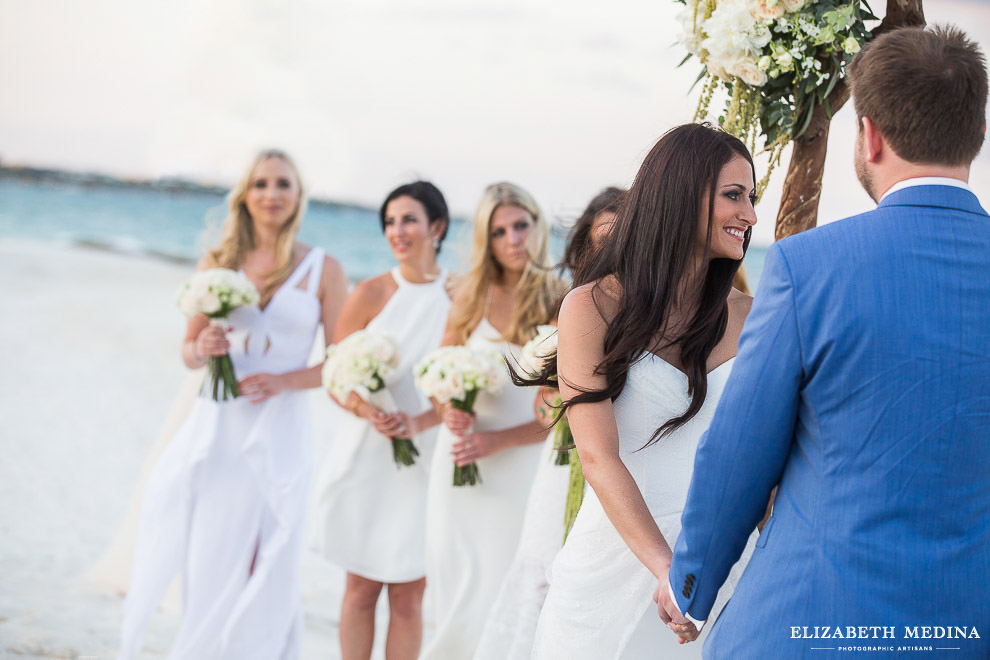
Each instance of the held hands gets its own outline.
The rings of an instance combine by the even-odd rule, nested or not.
[[[653,597],[658,606],[658,614],[662,621],[679,637],[678,643],[683,644],[695,641],[701,633],[694,624],[683,616],[678,607],[671,599],[668,583],[668,576],[666,572],[661,578]]]

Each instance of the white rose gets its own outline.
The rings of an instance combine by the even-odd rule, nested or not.
[[[438,382],[433,391],[433,396],[441,403],[446,403],[450,401],[454,393],[454,389],[446,382]]]
[[[788,12],[795,12],[799,11],[803,8],[806,3],[806,0],[781,0],[781,3]]]
[[[218,312],[221,308],[221,302],[218,296],[212,292],[208,292],[201,297],[198,301],[197,306],[201,314],[202,313],[208,315]]]
[[[774,20],[782,17],[785,13],[785,6],[778,0],[754,0],[750,10],[753,16],[759,20]]]
[[[844,41],[843,46],[843,51],[848,54],[853,54],[857,53],[862,49],[859,43],[854,37],[850,36]]]
[[[759,87],[764,85],[768,82],[768,77],[765,71],[759,68],[756,62],[750,58],[740,58],[735,64],[730,72],[742,79],[747,85],[754,87]]]
[[[749,40],[751,47],[756,51],[762,50],[770,41],[772,37],[769,27],[765,25],[757,25],[752,32],[752,35]]]
[[[435,391],[439,380],[431,373],[427,372],[417,380],[416,386],[427,396],[434,396]]]

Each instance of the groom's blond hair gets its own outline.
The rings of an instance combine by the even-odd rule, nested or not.
[[[852,94],[858,118],[868,117],[898,156],[910,162],[953,166],[967,165],[975,159],[983,144],[988,86],[985,58],[976,43],[967,38],[965,33],[953,26],[936,26],[931,28],[913,27],[901,28],[881,35],[871,42],[854,58],[849,68]]]

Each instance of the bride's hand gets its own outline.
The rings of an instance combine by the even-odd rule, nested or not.
[[[700,633],[693,623],[689,621],[682,623],[676,623],[672,621],[667,627],[679,636],[678,643],[680,644],[684,644],[695,641],[698,637]]]
[[[241,380],[238,384],[241,396],[251,397],[251,402],[256,404],[264,401],[280,393],[286,389],[284,379],[282,375],[263,373],[258,373],[247,377]]]
[[[696,640],[700,633],[694,623],[686,619],[680,612],[676,604],[670,598],[667,573],[663,572],[652,599],[658,606],[658,613],[661,619],[671,631],[678,635],[678,644],[684,644]]]
[[[495,453],[499,448],[495,442],[492,434],[481,432],[467,435],[460,437],[452,443],[451,452],[455,463],[459,468]]]
[[[451,405],[446,405],[443,410],[442,414],[443,422],[452,433],[458,436],[462,436],[469,431],[474,423],[474,416],[470,414],[455,408]]]

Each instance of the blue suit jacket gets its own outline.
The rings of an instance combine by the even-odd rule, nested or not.
[[[738,355],[710,429],[700,443],[669,579],[680,609],[699,619],[707,618],[719,588],[765,510],[771,489],[779,484],[774,509],[734,595],[715,624],[704,649],[706,658],[823,658],[847,646],[927,646],[951,649],[952,658],[990,658],[990,220],[974,195],[964,189],[933,185],[907,188],[888,195],[876,210],[779,241],[769,250],[758,293],[740,339]],[[851,640],[849,626],[883,627],[879,630],[857,628]]]

